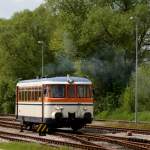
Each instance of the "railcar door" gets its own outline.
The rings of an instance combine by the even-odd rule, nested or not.
[[[18,119],[18,102],[19,96],[18,91],[18,87],[16,87],[16,119]]]
[[[42,99],[42,122],[44,122],[44,91],[45,87],[46,86],[42,85],[41,97]]]
[[[44,102],[46,97],[48,97],[49,87],[49,85],[43,85],[42,88],[42,121],[43,123],[45,116],[44,118],[45,111],[44,110],[45,106]]]

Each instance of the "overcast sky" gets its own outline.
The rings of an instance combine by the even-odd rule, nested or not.
[[[0,0],[0,18],[10,18],[13,14],[15,12],[20,11],[26,9],[34,10],[36,8],[45,0]]]

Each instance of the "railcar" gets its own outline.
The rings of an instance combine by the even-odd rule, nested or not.
[[[66,127],[70,127],[74,130],[78,130],[88,123],[91,123],[93,118],[93,102],[92,87],[92,83],[89,79],[85,78],[77,77],[71,77],[68,76],[64,77],[59,77],[45,78],[29,80],[19,81],[16,87],[16,118],[26,126],[32,127],[37,124],[43,123],[47,125],[49,129],[55,128]]]

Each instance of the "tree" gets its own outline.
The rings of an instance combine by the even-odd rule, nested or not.
[[[34,78],[37,76],[41,76],[41,45],[38,44],[39,39],[40,40],[44,41],[44,63],[45,67],[48,63],[54,62],[54,53],[50,47],[49,43],[51,36],[51,34],[55,28],[54,23],[54,17],[50,15],[44,7],[40,7],[33,12],[26,10],[22,12],[14,14],[14,16],[9,20],[1,20],[0,25],[0,65],[2,66],[0,69],[0,75],[1,79],[0,82],[1,96],[0,94],[1,99],[0,99],[4,106],[7,108],[12,105],[14,101],[15,91],[15,87],[17,82],[19,78],[23,79],[27,79]],[[10,112],[9,109],[5,109],[5,112]],[[8,91],[3,94],[3,89]],[[11,112],[15,110],[11,110]]]
[[[53,76],[56,75],[64,75],[68,74],[80,76],[87,76],[93,81],[95,89],[95,96],[100,106],[100,111],[107,109],[111,110],[120,106],[122,96],[129,82],[131,76],[135,69],[135,24],[138,24],[138,51],[139,63],[141,63],[144,57],[147,56],[147,52],[143,48],[145,42],[147,38],[146,36],[150,23],[150,15],[148,1],[146,0],[88,0],[45,0],[46,3],[41,5],[40,7],[33,11],[26,10],[22,12],[15,13],[12,18],[7,20],[1,19],[0,22],[0,78],[0,103],[4,104],[4,97],[10,100],[14,99],[14,90],[16,82],[20,78],[25,79],[34,78],[41,75],[41,45],[37,44],[39,40],[44,42],[44,69],[45,75]],[[2,94],[4,90],[7,90],[4,95]],[[130,20],[131,16],[133,16],[134,20]]]
[[[130,20],[130,17],[133,16],[138,19],[139,37],[139,57],[141,61],[145,54],[142,48],[144,42],[145,36],[149,28],[150,21],[149,18],[149,6],[147,5],[147,1],[130,0],[105,0],[107,1],[99,0],[79,0],[75,1],[69,0],[47,0],[47,6],[52,13],[60,19],[63,24],[61,28],[62,35],[68,33],[70,41],[68,42],[73,46],[68,49],[67,54],[73,53],[73,60],[75,60],[76,70],[77,68],[76,74],[88,76],[92,79],[96,88],[96,96],[100,103],[104,103],[105,97],[109,96],[108,100],[108,104],[111,104],[110,107],[113,108],[120,106],[120,96],[124,89],[128,83],[131,74],[134,70],[135,60],[135,26],[136,22]],[[62,45],[62,51],[66,50]],[[64,39],[60,43],[64,44]],[[102,109],[107,109],[102,106]],[[119,73],[122,72],[122,75]]]
[[[149,63],[147,64],[141,64],[141,65],[138,69],[138,111],[150,111],[149,105],[150,105],[149,97],[150,97],[149,89],[150,87],[150,65]],[[135,73],[133,73],[130,79],[130,81],[128,85],[125,90],[125,91],[122,96],[123,96],[123,101],[122,106],[124,109],[125,110],[130,112],[134,112],[135,92]]]

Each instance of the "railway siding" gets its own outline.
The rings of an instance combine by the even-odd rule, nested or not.
[[[52,146],[61,146],[65,145],[65,146],[77,148],[81,149],[102,150],[117,150],[120,148],[115,148],[120,145],[121,147],[127,149],[125,148],[140,150],[149,150],[150,148],[150,140],[147,140],[147,136],[150,136],[145,134],[146,130],[128,129],[120,128],[116,128],[110,127],[112,128],[101,126],[93,126],[88,125],[87,127],[77,134],[69,133],[62,133],[58,132],[48,135],[44,137],[39,137],[39,135],[30,131],[26,131],[26,130],[22,133],[18,132],[20,131],[20,125],[11,115],[11,119],[10,117],[0,117],[0,138],[12,141],[27,142],[35,142]],[[135,131],[133,132],[133,136],[127,136],[126,131],[130,131],[129,130]],[[105,130],[107,134],[102,134],[98,132],[103,130]],[[93,133],[88,133],[89,128],[92,132],[93,129]],[[140,136],[146,137],[145,138],[136,138]],[[137,134],[136,132],[140,133],[142,134]],[[112,144],[110,147],[108,145]],[[95,135],[95,131],[97,132]],[[118,135],[122,134],[122,136]]]

